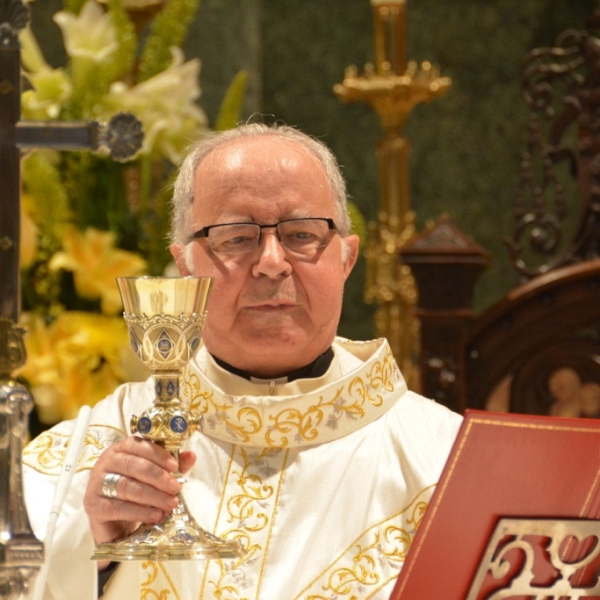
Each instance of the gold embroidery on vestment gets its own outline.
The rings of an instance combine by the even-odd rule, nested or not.
[[[378,523],[360,535],[350,547],[346,549],[330,567],[323,572],[297,596],[295,600],[329,600],[333,596],[337,598],[346,597],[350,600],[354,598],[367,598],[381,589],[396,576],[411,546],[417,530],[421,523],[428,504],[424,497],[429,497],[433,491],[434,485],[421,491],[405,508],[385,521]],[[388,574],[393,571],[393,577]]]
[[[70,434],[64,433],[51,429],[41,434],[26,446],[23,452],[23,463],[41,473],[58,475],[66,456],[71,438]],[[125,437],[124,433],[120,430],[111,426],[91,425],[87,431],[75,472],[91,469],[103,451],[109,446]]]
[[[225,511],[221,510],[218,520],[217,529],[222,537],[238,539],[248,551],[243,557],[233,560],[212,560],[207,567],[202,585],[201,597],[210,589],[211,597],[232,600],[248,600],[249,597],[258,599],[275,514],[277,509],[277,501],[288,453],[280,450],[262,449],[250,450],[246,447],[236,445],[228,475],[226,489],[238,489],[238,493],[229,493]],[[244,567],[252,567],[257,561],[261,563],[258,580],[253,579]],[[222,526],[226,523],[234,524],[228,529]],[[274,477],[277,481],[267,482]]]
[[[224,430],[229,438],[236,443],[245,444],[251,443],[271,448],[286,448],[291,445],[312,444],[326,440],[325,430],[335,431],[342,417],[358,422],[367,416],[367,407],[381,408],[395,390],[395,382],[401,378],[391,352],[387,352],[382,359],[377,361],[361,376],[354,377],[347,386],[343,386],[334,390],[331,397],[320,395],[317,402],[309,405],[284,406],[277,412],[263,416],[256,408],[245,405],[238,409],[225,396],[218,402],[214,390],[204,389],[198,373],[187,371],[183,387],[185,396],[189,398],[190,410],[201,414],[205,421],[204,425],[207,431]]]
[[[228,468],[223,465],[223,488],[213,532],[221,537],[240,540],[248,552],[243,558],[232,560],[211,560],[195,570],[199,587],[193,586],[196,598],[217,598],[221,600],[255,600],[261,597],[264,577],[268,572],[269,552],[290,447],[319,443],[339,436],[337,428],[349,433],[385,413],[390,402],[394,401],[404,382],[388,351],[364,368],[358,369],[342,384],[324,386],[317,393],[279,404],[271,399],[254,404],[256,398],[224,394],[193,370],[187,371],[182,385],[183,397],[192,411],[203,416],[205,433],[234,442]],[[422,495],[420,504],[416,499],[396,515],[368,528],[297,596],[296,600],[330,599],[335,595],[340,600],[363,600],[374,595],[396,577],[421,520],[426,497]],[[174,590],[160,577],[153,586],[157,594]]]
[[[147,578],[141,582],[140,593],[140,600],[170,600],[169,594],[173,592],[175,599],[180,600],[180,596],[177,592],[173,583],[170,579],[169,575],[163,565],[153,561],[144,561],[140,566],[141,575],[145,569],[147,572]],[[161,571],[167,580],[169,587],[158,590],[152,589],[152,585],[157,583],[158,577]]]
[[[185,397],[189,397],[189,410],[205,417],[205,427],[213,431],[218,425],[223,425],[232,439],[241,443],[249,442],[251,435],[259,432],[262,427],[262,420],[258,411],[250,407],[244,407],[233,415],[234,406],[225,402],[217,403],[214,392],[203,390],[198,374],[188,371],[184,380],[183,390]]]

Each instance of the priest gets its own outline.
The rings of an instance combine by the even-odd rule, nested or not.
[[[153,404],[152,382],[126,384],[94,407],[80,459],[47,556],[49,571],[44,598],[60,600],[144,598],[227,599],[389,598],[462,421],[460,416],[409,390],[385,340],[353,341],[336,337],[345,282],[357,260],[360,240],[351,232],[344,181],[334,156],[324,144],[291,127],[248,124],[197,141],[182,165],[174,189],[171,251],[181,275],[213,277],[202,346],[182,377],[182,400],[204,416],[203,432],[192,435],[178,461],[160,446],[131,434],[130,419]],[[187,475],[182,494],[192,514],[202,526],[223,539],[239,540],[246,552],[239,558],[209,560],[108,562],[90,560],[96,546],[129,535],[140,522],[155,523],[177,505],[181,483],[174,474],[178,468]],[[29,517],[38,536],[43,537],[55,486],[74,423],[65,421],[31,442],[24,453],[24,486]]]

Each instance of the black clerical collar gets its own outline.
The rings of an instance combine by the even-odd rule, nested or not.
[[[334,355],[333,349],[331,347],[311,363],[282,377],[276,379],[285,379],[289,382],[299,379],[306,378],[316,378],[325,374],[333,359]],[[249,380],[257,378],[248,373],[229,364],[213,355],[214,359],[220,367],[234,374]]]

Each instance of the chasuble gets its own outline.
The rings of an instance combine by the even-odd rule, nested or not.
[[[200,526],[221,537],[240,540],[248,552],[239,559],[200,561],[132,561],[120,564],[105,586],[103,597],[107,600],[130,598],[162,598],[182,600],[227,599],[245,600],[388,599],[447,458],[461,422],[461,416],[408,390],[386,340],[355,342],[336,337],[332,364],[322,377],[292,380],[248,380],[224,370],[203,347],[186,371],[182,384],[182,400],[204,416],[204,432],[194,434],[185,446],[199,456],[182,490],[187,504]],[[82,454],[47,558],[50,568],[44,599],[77,600],[96,597],[97,575],[92,555],[94,544],[82,502],[90,470],[105,447],[130,434],[129,420],[153,403],[153,386],[150,382],[121,385],[114,394],[94,407]],[[31,442],[24,452],[24,489],[32,528],[42,540],[50,511],[54,489],[74,422],[63,422]]]

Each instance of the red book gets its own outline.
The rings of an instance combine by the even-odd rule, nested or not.
[[[547,535],[535,535],[535,520],[575,520],[574,525],[584,526],[586,541],[571,536],[560,548],[560,562],[581,566],[569,580],[569,584],[587,586],[587,597],[600,599],[600,540],[594,532],[600,531],[600,420],[550,417],[466,410],[464,422],[398,579],[390,600],[464,600],[468,598],[554,598],[550,593],[543,595],[542,590],[552,588],[561,577],[548,559],[552,552]],[[526,541],[534,550],[535,562],[533,586],[540,586],[540,595],[498,595],[507,581],[488,571],[476,593],[470,589],[483,561],[504,551],[501,544],[490,550],[490,540],[508,518],[516,519],[530,530]],[[507,533],[502,539],[506,547],[517,547],[504,556],[504,568],[511,569],[510,576],[522,568],[527,552]],[[566,594],[555,597],[569,598]]]

